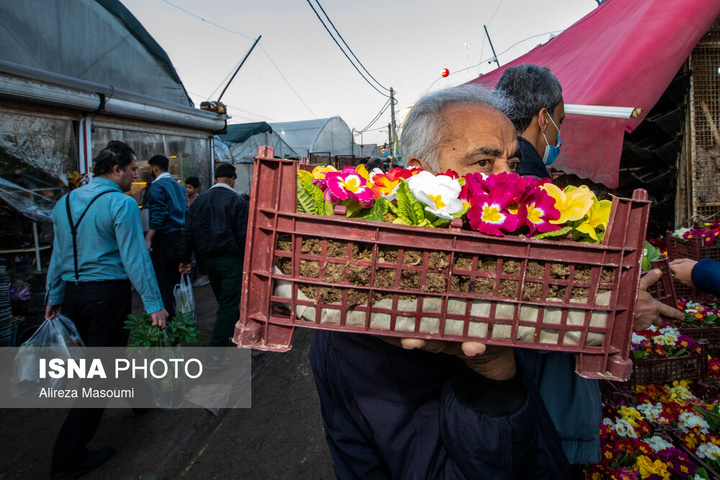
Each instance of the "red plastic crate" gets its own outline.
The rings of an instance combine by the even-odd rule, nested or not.
[[[633,366],[633,372],[629,384],[632,385],[639,385],[653,383],[670,383],[681,380],[699,380],[707,378],[708,368],[708,344],[706,340],[699,339],[698,342],[701,347],[701,354],[697,355],[693,354],[674,357],[658,358],[646,358],[635,360]]]
[[[662,276],[655,284],[648,286],[647,291],[657,300],[674,308],[678,308],[676,292],[669,264],[668,258],[662,255],[659,259],[652,261],[652,268],[659,268],[662,272]],[[642,272],[642,277],[649,272]]]
[[[560,240],[540,240],[514,236],[496,237],[458,228],[433,229],[347,219],[340,208],[335,217],[296,214],[296,189],[297,161],[269,158],[255,158],[244,270],[241,312],[233,340],[240,346],[273,351],[288,351],[296,326],[379,335],[454,341],[475,341],[489,344],[578,353],[577,372],[584,377],[627,381],[632,369],[629,349],[649,208],[646,191],[636,190],[633,199],[614,198],[609,226],[602,244],[590,244]],[[303,319],[290,313],[305,310]],[[303,267],[315,273],[301,275]],[[283,284],[284,293],[274,291]]]
[[[695,238],[688,240],[680,239],[672,236],[672,232],[668,231],[666,236],[668,255],[670,260],[686,258],[698,261],[704,258],[710,258],[720,262],[720,242],[710,245],[705,245],[703,239],[699,238]],[[692,286],[685,285],[673,278],[676,294],[678,298],[683,298],[702,303],[716,303],[720,301],[716,296],[701,291]]]

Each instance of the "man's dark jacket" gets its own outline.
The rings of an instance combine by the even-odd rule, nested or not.
[[[517,170],[517,173],[523,176],[532,176],[540,178],[550,178],[550,175],[541,157],[533,145],[527,140],[521,136],[518,136],[518,143],[521,153],[520,163]]]
[[[182,263],[191,263],[191,254],[194,250],[197,259],[201,261],[205,259],[223,257],[244,257],[244,252],[248,214],[248,204],[246,200],[233,190],[217,184],[207,192],[199,196],[193,203],[188,212],[186,221],[182,231],[180,251],[180,259]]]

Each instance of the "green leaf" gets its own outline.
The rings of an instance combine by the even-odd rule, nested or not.
[[[556,237],[564,236],[572,230],[572,226],[567,226],[552,232],[548,232],[537,234],[532,237],[538,239]]]
[[[653,269],[652,261],[657,260],[660,256],[660,250],[648,242],[646,240],[644,248],[644,253],[642,263],[642,271],[648,271]]]
[[[362,209],[358,212],[354,218],[365,220],[374,221],[382,221],[384,216],[388,211],[390,203],[385,197],[380,197],[375,199],[373,204],[371,208]]]
[[[297,175],[297,213],[316,214],[316,207],[313,190],[320,190],[316,186],[312,184],[312,179],[307,176],[303,176]]]
[[[401,222],[392,222],[395,223],[401,223],[409,225],[420,225],[425,219],[424,205],[415,198],[408,185],[405,181],[401,181],[397,190],[397,215]]]

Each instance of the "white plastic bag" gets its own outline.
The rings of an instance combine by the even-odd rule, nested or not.
[[[73,322],[66,316],[59,314],[53,318],[45,320],[31,337],[19,349],[14,360],[14,367],[10,390],[12,395],[16,397],[21,397],[29,395],[37,396],[44,389],[60,389],[66,378],[54,378],[46,372],[49,360],[59,358],[65,361],[72,360],[78,360],[85,357],[85,346]],[[40,367],[43,360],[46,368],[45,378],[41,378]]]
[[[174,290],[174,295],[176,312],[191,315],[193,319],[193,324],[196,321],[195,306],[192,283],[189,275],[183,273],[179,284],[175,285]]]

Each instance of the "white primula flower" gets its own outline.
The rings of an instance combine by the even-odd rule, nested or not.
[[[704,433],[708,433],[709,424],[700,416],[694,413],[684,413],[679,415],[678,420],[680,429],[685,433],[689,432],[691,429],[698,428],[700,432]]]
[[[644,403],[635,407],[647,420],[656,421],[661,416],[662,412],[662,405],[660,404]]]
[[[645,439],[645,442],[652,448],[654,452],[658,452],[673,447],[673,445],[661,437],[657,436],[655,436]]]
[[[634,332],[632,332],[631,342],[636,345],[640,345],[646,338],[645,336],[639,335]]]
[[[623,419],[618,419],[614,425],[614,429],[618,435],[622,437],[637,438],[637,435],[633,427],[627,420]]]
[[[429,172],[423,171],[405,180],[413,194],[420,202],[426,205],[425,210],[439,217],[451,220],[453,219],[452,214],[460,212],[463,208],[463,202],[458,198],[461,192],[461,186],[457,179],[444,175],[438,175],[436,176]]]
[[[718,460],[720,457],[720,449],[718,446],[711,443],[704,443],[699,445],[696,451],[698,457],[703,458],[707,458],[713,460]]]

